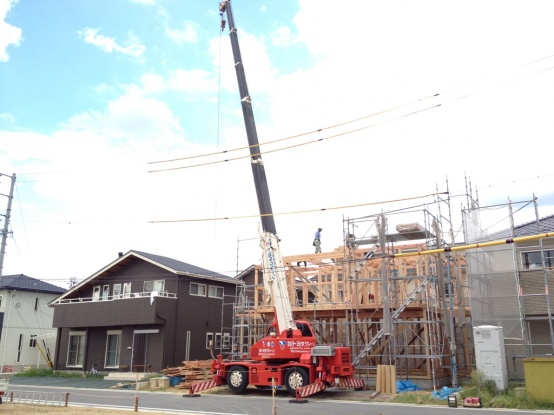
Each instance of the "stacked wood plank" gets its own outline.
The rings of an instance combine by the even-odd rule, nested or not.
[[[197,360],[195,361],[183,361],[183,366],[163,369],[161,372],[166,376],[171,378],[177,376],[183,377],[181,381],[175,388],[188,389],[191,383],[194,383],[199,381],[211,379],[213,375],[210,370],[212,360]]]

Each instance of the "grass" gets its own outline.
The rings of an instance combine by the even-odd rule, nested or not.
[[[54,369],[40,368],[29,368],[24,371],[16,373],[14,376],[19,377],[52,377],[75,378],[83,378],[83,373],[81,372],[76,373],[72,373],[57,371],[52,370]]]
[[[554,402],[537,401],[528,396],[525,392],[516,391],[515,386],[509,386],[505,391],[499,391],[496,387],[494,381],[486,380],[483,372],[476,370],[472,372],[470,380],[463,384],[460,392],[461,400],[458,401],[458,405],[462,406],[464,398],[471,397],[480,397],[484,407],[489,408],[528,409],[535,410],[554,410]],[[427,405],[448,405],[447,399],[443,400],[435,398],[430,392],[417,391],[403,393],[395,397],[392,401],[394,403],[401,403]]]

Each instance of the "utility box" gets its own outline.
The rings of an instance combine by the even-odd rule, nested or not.
[[[503,328],[499,326],[484,325],[473,328],[475,348],[476,368],[484,373],[487,380],[493,380],[498,390],[505,390],[508,385],[507,365],[505,354],[505,348],[503,332]]]
[[[554,402],[553,386],[554,382],[554,357],[549,356],[547,357],[531,357],[523,359],[524,372],[525,376],[526,388],[527,395],[538,400],[550,402]]]

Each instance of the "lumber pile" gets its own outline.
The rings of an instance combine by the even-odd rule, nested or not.
[[[388,394],[397,394],[396,386],[396,382],[397,378],[396,373],[396,367],[393,365],[377,365],[376,391],[381,393]]]
[[[177,388],[188,389],[191,383],[194,383],[199,381],[211,379],[213,376],[210,369],[212,360],[197,360],[193,361],[183,361],[183,366],[163,369],[161,372],[166,376],[171,378],[176,377],[181,377],[180,383],[173,385]]]

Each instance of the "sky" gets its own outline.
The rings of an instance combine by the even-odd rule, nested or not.
[[[538,198],[539,216],[554,215],[554,165],[551,159],[554,128],[554,1],[348,0],[333,3],[314,0],[233,0],[232,7],[282,252],[284,256],[311,253],[314,231],[322,226],[322,251],[331,251],[342,246],[346,220],[420,204],[433,205],[436,192],[450,190],[451,215],[458,224],[467,199],[458,196],[472,190],[483,207]],[[102,2],[87,0],[0,0],[0,213],[6,213],[12,175],[16,175],[2,275],[23,274],[67,288],[70,279],[83,280],[117,259],[117,253],[136,250],[169,257],[230,276],[261,260],[257,239],[260,221],[228,29],[220,30],[219,2],[184,0],[121,0]]]

